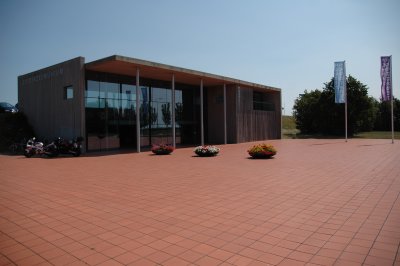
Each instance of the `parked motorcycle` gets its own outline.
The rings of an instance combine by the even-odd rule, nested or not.
[[[43,142],[37,142],[35,136],[27,141],[26,146],[24,151],[24,155],[28,158],[32,157],[34,155],[46,155],[51,156],[51,148],[47,147],[49,146],[44,146]]]
[[[60,154],[71,154],[75,157],[77,157],[81,155],[83,138],[79,137],[72,140],[68,141],[60,137],[54,141],[46,147],[46,150],[50,152],[52,156],[57,156]]]

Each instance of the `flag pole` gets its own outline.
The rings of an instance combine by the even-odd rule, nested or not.
[[[348,140],[348,128],[347,123],[348,125],[347,121],[348,117],[347,116],[347,94],[346,92],[346,96],[345,109],[345,142],[349,141]]]
[[[346,69],[345,60],[344,63],[344,71],[345,75],[344,80],[344,85],[345,101],[345,142],[347,142],[348,138],[348,131],[347,124],[348,126],[347,119],[347,82],[346,73]]]
[[[391,120],[392,138],[392,144],[394,144],[394,115],[393,106],[394,98],[393,91],[392,74],[392,56],[390,56],[390,76],[391,94]]]
[[[335,103],[345,103],[345,142],[349,141],[348,140],[348,136],[347,107],[347,83],[346,72],[345,61],[340,61],[338,62],[334,62],[334,81],[335,99]]]

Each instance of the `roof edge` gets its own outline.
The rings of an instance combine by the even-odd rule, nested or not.
[[[154,62],[146,60],[129,57],[125,56],[117,55],[114,55],[107,57],[90,62],[89,62],[84,65],[88,66],[95,65],[101,63],[109,61],[119,61],[141,65],[159,68],[173,72],[179,72],[193,75],[206,78],[211,78],[220,80],[225,81],[229,84],[236,84],[245,86],[249,86],[258,88],[262,88],[280,92],[282,90],[279,88],[273,87],[256,83],[254,83],[238,79],[236,79],[220,75],[213,74],[201,71],[194,70],[186,68],[178,67],[161,63]]]
[[[24,78],[24,77],[32,75],[38,72],[41,72],[46,71],[52,68],[54,68],[62,65],[63,64],[76,60],[80,59],[82,63],[85,64],[85,58],[81,56],[76,57],[56,64],[42,68],[39,69],[31,72],[29,72],[25,74],[19,75],[18,78]]]

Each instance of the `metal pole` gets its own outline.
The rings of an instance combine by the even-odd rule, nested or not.
[[[393,96],[392,94],[391,103],[391,120],[392,136],[392,145],[394,142],[394,118],[393,103]]]
[[[283,132],[282,128],[283,124],[282,107],[282,93],[280,92],[280,117],[281,118],[280,121],[280,139],[284,138],[283,137]],[[283,109],[285,113],[285,106]]]
[[[392,56],[390,56],[390,77],[391,95],[391,120],[392,138],[392,145],[394,142],[394,117],[393,104],[394,100],[393,91],[392,74]]]
[[[201,144],[203,147],[204,143],[204,117],[203,110],[204,112],[203,101],[203,79],[201,79],[200,82],[200,111],[201,129]]]
[[[345,139],[346,143],[348,141],[348,137],[347,132],[348,132],[347,123],[347,98],[346,96],[345,109]]]
[[[348,124],[347,119],[348,121],[347,112],[347,84],[346,71],[345,60],[344,62],[344,75],[345,73],[344,81],[344,85],[345,101],[345,142],[349,141],[348,140]]]
[[[226,99],[226,84],[224,84],[223,87],[223,105],[224,103],[223,108],[224,109],[223,111],[224,113],[223,112],[224,118],[224,144],[227,144],[227,115],[226,110],[227,106]]]
[[[172,74],[172,85],[171,102],[171,112],[172,116],[171,120],[172,134],[173,143],[172,143],[174,148],[176,148],[176,139],[175,122],[175,76],[176,75]]]
[[[137,143],[137,152],[140,153],[140,149],[141,145],[140,140],[140,102],[140,90],[139,77],[140,73],[139,68],[137,68],[136,73],[136,125]]]

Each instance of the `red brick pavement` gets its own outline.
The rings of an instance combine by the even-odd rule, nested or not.
[[[273,160],[249,160],[246,151],[251,143],[221,146],[221,154],[213,158],[199,158],[193,156],[192,148],[179,149],[169,156],[153,156],[149,152],[73,158],[65,157],[55,159],[33,158],[27,159],[21,156],[0,156],[0,265],[190,265],[400,265],[399,243],[400,239],[400,143],[391,144],[389,140],[352,140],[347,143],[341,140],[288,140],[268,141],[277,147],[278,153]]]

